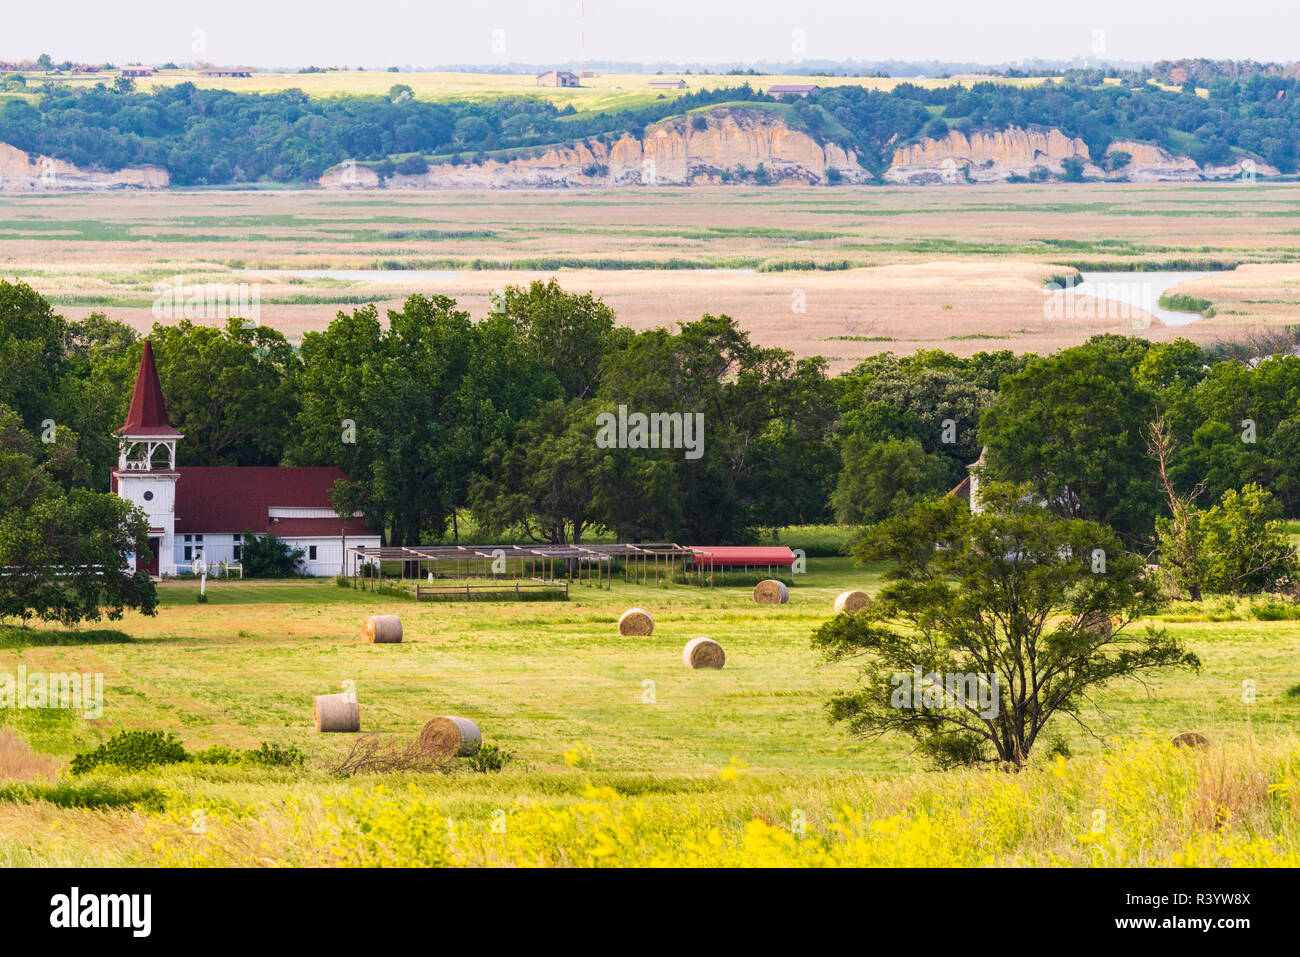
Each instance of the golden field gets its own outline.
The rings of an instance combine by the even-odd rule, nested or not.
[[[628,74],[608,73],[582,78],[579,88],[538,87],[534,74],[433,71],[391,72],[383,70],[332,70],[314,73],[259,72],[249,77],[203,77],[192,69],[163,70],[149,77],[136,78],[136,90],[145,91],[189,82],[201,89],[220,89],[246,93],[274,93],[296,88],[311,96],[386,95],[395,84],[408,85],[416,98],[437,101],[526,96],[544,99],[561,108],[571,104],[580,112],[631,108],[705,89],[735,88],[745,84],[764,90],[774,84],[816,84],[824,87],[852,85],[877,90],[889,90],[904,82],[927,88],[988,82],[1030,87],[1045,82],[1045,77],[1012,78],[966,74],[942,78],[844,77],[795,75],[659,74]],[[75,87],[113,83],[119,74],[115,71],[52,77],[37,73],[26,74],[30,90],[49,79]],[[685,90],[650,90],[650,79],[657,77],[686,80]]]
[[[98,310],[145,330],[158,283],[256,283],[261,321],[295,337],[327,324],[338,310],[373,301],[387,309],[415,292],[448,294],[479,316],[502,286],[555,275],[568,288],[604,296],[627,325],[639,330],[721,312],[734,316],[760,342],[829,358],[837,371],[874,352],[942,348],[964,354],[991,349],[1050,351],[1105,331],[1212,341],[1295,320],[1300,308],[1300,184],[1135,184],[797,188],[718,187],[486,192],[426,191],[223,190],[3,196],[0,200],[0,275],[28,280],[70,318]],[[1212,301],[1218,314],[1177,329],[1096,308],[1065,319],[1045,314],[1044,281],[1079,269],[1198,269],[1245,263],[1176,288]],[[394,270],[383,282],[259,274],[263,270]]]

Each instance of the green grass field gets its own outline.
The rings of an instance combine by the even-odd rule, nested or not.
[[[880,573],[834,557],[810,559],[786,606],[756,606],[747,586],[631,585],[617,578],[610,591],[574,584],[569,602],[420,603],[320,582],[210,583],[208,604],[196,603],[196,583],[163,584],[159,614],[77,631],[8,629],[0,633],[0,671],[102,672],[105,683],[103,718],[93,722],[62,711],[0,711],[0,734],[23,740],[44,764],[36,783],[0,785],[0,863],[258,863],[260,858],[289,863],[374,863],[392,850],[384,841],[355,848],[332,831],[334,815],[396,828],[391,840],[426,847],[392,863],[473,863],[582,861],[547,858],[570,839],[542,835],[562,826],[591,837],[571,815],[620,816],[637,800],[645,816],[618,826],[640,836],[610,862],[643,863],[662,850],[674,864],[712,828],[745,860],[755,817],[780,831],[793,809],[808,815],[823,840],[846,804],[870,814],[900,813],[911,828],[919,814],[1012,814],[1012,810],[944,805],[955,794],[1019,801],[1037,787],[1051,790],[1052,835],[1029,831],[951,862],[1038,861],[1049,851],[1068,864],[1166,859],[1191,837],[1181,831],[1097,855],[1071,838],[1069,815],[1085,815],[1109,775],[1128,781],[1122,742],[1165,741],[1176,732],[1199,729],[1215,740],[1221,774],[1289,778],[1300,713],[1300,622],[1256,620],[1260,605],[1220,598],[1197,609],[1177,605],[1154,624],[1180,635],[1205,663],[1202,673],[1172,672],[1107,690],[1088,717],[1098,738],[1067,724],[1056,729],[1071,749],[1070,777],[1057,777],[1045,753],[1025,775],[927,771],[900,739],[856,740],[825,720],[823,701],[855,680],[851,665],[823,665],[808,643],[841,589],[878,590]],[[341,690],[355,682],[365,732],[412,741],[425,719],[442,713],[466,716],[516,759],[499,774],[405,772],[344,779],[328,773],[356,736],[316,734],[311,727],[312,696]],[[264,741],[300,747],[309,756],[306,768],[269,770],[180,765],[150,773],[60,777],[64,761],[119,729],[171,730],[188,748],[253,748]],[[509,847],[480,845],[468,858],[446,861],[407,832],[434,809],[465,827],[469,847],[498,810],[520,816]],[[724,645],[728,664],[721,672],[690,672],[679,660],[683,643],[702,634]],[[358,639],[363,615],[400,613],[406,635],[401,645],[367,645]],[[1295,819],[1267,801],[1241,811],[1265,834],[1294,833]],[[648,608],[657,620],[652,637],[618,637],[616,617],[631,605]],[[810,553],[842,545],[835,530],[804,530]],[[212,835],[193,837],[188,827],[195,808],[214,823]],[[14,755],[0,747],[0,775],[14,777]],[[674,824],[640,833],[658,814]],[[1255,703],[1242,700],[1245,681],[1255,682]],[[676,833],[697,817],[705,832]],[[1021,780],[1006,794],[993,778]],[[256,835],[272,850],[260,855],[251,843]],[[845,849],[832,842],[821,849],[832,858]],[[1193,773],[1181,765],[1167,767],[1169,775]]]

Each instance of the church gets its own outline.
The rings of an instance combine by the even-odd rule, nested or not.
[[[112,491],[143,510],[149,518],[149,555],[139,557],[152,576],[167,575],[239,561],[245,534],[272,535],[303,553],[302,574],[323,577],[343,573],[346,546],[380,546],[380,534],[357,513],[344,521],[330,505],[329,493],[335,482],[348,476],[337,467],[177,467],[177,443],[185,437],[170,424],[150,341],[146,339],[125,424],[118,431],[121,447],[118,465],[112,475]]]

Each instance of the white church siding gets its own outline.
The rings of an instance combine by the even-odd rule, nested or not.
[[[242,536],[227,533],[177,534],[173,558],[180,572],[192,571],[194,561],[204,561],[211,570],[223,562],[230,563],[242,561]],[[300,573],[310,576],[331,576],[343,573],[344,549],[343,539],[336,536],[285,536],[279,539],[292,549],[301,549],[304,555]],[[382,543],[378,535],[347,538],[347,545],[361,545],[377,547]]]
[[[331,576],[343,573],[344,550],[343,540],[338,537],[302,537],[282,539],[292,547],[302,549],[304,553],[303,574],[315,576]],[[379,536],[346,539],[349,546],[362,545],[378,547],[381,543]],[[316,558],[312,558],[314,548]]]

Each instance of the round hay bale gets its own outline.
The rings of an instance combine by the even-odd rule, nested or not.
[[[354,733],[360,730],[359,702],[353,695],[340,693],[316,696],[314,700],[313,718],[317,732],[333,732]]]
[[[708,668],[715,669],[723,669],[725,662],[725,653],[723,649],[717,642],[705,637],[697,637],[688,642],[685,646],[682,653],[683,661],[687,668],[695,670]]]
[[[402,642],[403,632],[399,615],[371,615],[364,620],[362,635],[368,643],[398,643]]]
[[[1100,612],[1094,612],[1083,616],[1078,621],[1078,626],[1102,640],[1109,639],[1113,632],[1114,624],[1110,617]]]
[[[655,623],[650,613],[640,608],[631,608],[623,613],[618,622],[618,631],[621,636],[650,636],[653,632]]]
[[[1211,744],[1210,739],[1204,735],[1198,732],[1191,731],[1181,733],[1173,737],[1171,742],[1176,748],[1181,747],[1196,749],[1202,749],[1209,748]]]
[[[844,613],[852,614],[862,610],[870,604],[870,598],[865,592],[858,590],[850,590],[842,593],[835,599],[834,609],[837,614]]]
[[[473,721],[465,718],[450,716],[439,716],[428,721],[423,727],[418,738],[419,747],[424,753],[442,756],[472,756],[478,752],[482,742],[481,733]]]
[[[754,589],[754,600],[759,604],[787,604],[789,594],[787,586],[782,581],[769,579],[759,582]]]

